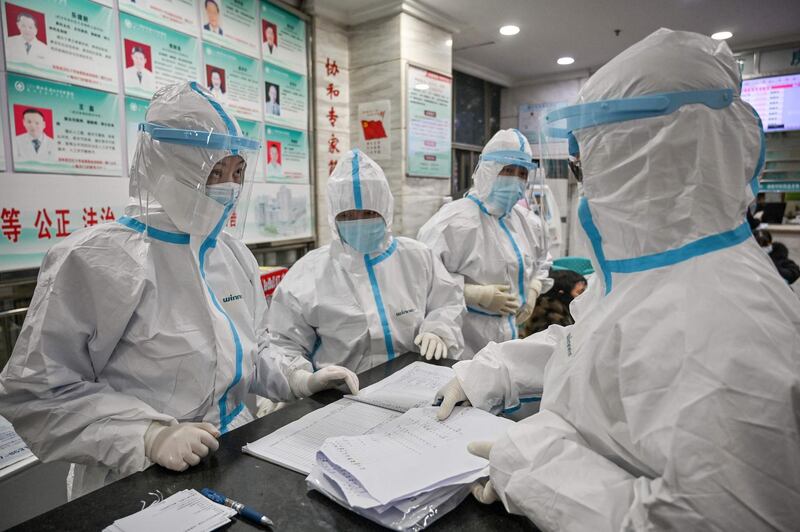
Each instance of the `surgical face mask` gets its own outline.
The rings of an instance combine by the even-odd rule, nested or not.
[[[205,190],[206,194],[209,198],[213,199],[226,207],[236,202],[241,191],[241,185],[233,182],[227,182],[213,185],[207,185]]]
[[[770,245],[764,246],[762,246],[762,250],[763,249],[765,253],[769,254],[772,252],[773,248],[771,244]]]
[[[520,180],[516,178],[508,178],[500,177],[495,182],[487,199],[488,203],[505,213],[510,212],[515,204],[524,196],[524,192],[525,184]]]
[[[340,236],[344,242],[362,254],[370,254],[378,250],[383,242],[386,231],[386,226],[383,218],[372,218],[368,219],[343,221],[337,221],[336,224]]]

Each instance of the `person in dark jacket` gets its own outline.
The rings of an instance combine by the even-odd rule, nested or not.
[[[779,242],[773,242],[772,237],[770,232],[766,230],[757,230],[754,234],[757,241],[764,251],[769,255],[782,278],[789,284],[794,283],[800,276],[800,266],[788,257],[788,248],[783,244]]]
[[[540,331],[547,329],[550,325],[555,324],[566,326],[575,323],[569,311],[569,303],[586,289],[587,281],[583,276],[571,270],[551,270],[549,276],[555,281],[552,289],[538,297],[532,315],[525,323],[520,326],[520,337],[526,337]]]

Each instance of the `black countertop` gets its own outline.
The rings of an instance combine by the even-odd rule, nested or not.
[[[12,530],[50,531],[83,530],[101,530],[115,521],[141,509],[141,501],[153,502],[154,498],[148,494],[158,489],[165,498],[184,489],[208,487],[263,512],[275,522],[274,530],[377,530],[379,526],[338,505],[317,492],[307,490],[305,476],[242,453],[241,448],[314,410],[336,401],[343,395],[339,391],[328,390],[292,404],[221,436],[219,450],[183,473],[175,473],[158,466],[130,476],[50,511],[20,525]],[[482,505],[469,496],[464,502],[431,526],[430,530],[467,532],[474,531],[501,530],[505,532],[538,530],[525,518],[508,515],[501,504]],[[374,383],[421,358],[414,354],[407,354],[370,370],[359,376],[361,388]],[[224,530],[256,530],[260,529],[235,517],[233,523]],[[444,360],[439,363],[450,366],[454,361]]]

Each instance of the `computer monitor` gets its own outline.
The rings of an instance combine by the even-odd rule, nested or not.
[[[742,99],[751,104],[756,110],[762,121],[764,132],[771,132],[800,130],[800,73],[791,75],[775,76],[745,80],[742,85],[741,94]]]

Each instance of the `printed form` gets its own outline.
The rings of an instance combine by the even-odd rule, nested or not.
[[[316,460],[316,453],[328,438],[342,436],[356,436],[379,431],[384,424],[393,420],[411,408],[430,405],[439,389],[456,376],[451,368],[419,362],[414,362],[396,373],[360,391],[357,396],[348,396],[309,414],[244,447],[243,452],[304,474],[310,473]]]

